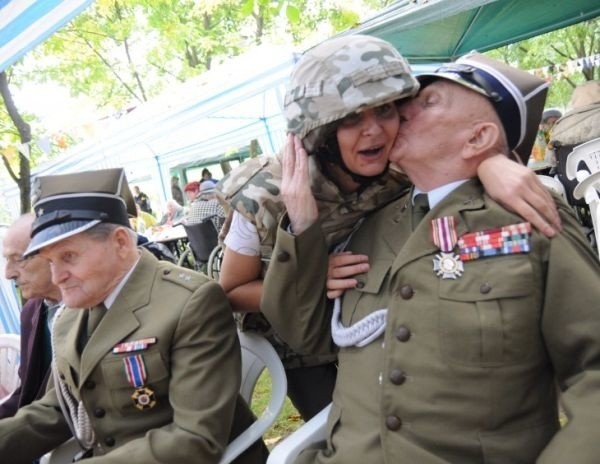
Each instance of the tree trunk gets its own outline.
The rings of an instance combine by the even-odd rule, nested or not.
[[[20,191],[21,211],[22,214],[31,211],[31,184],[30,180],[31,170],[29,154],[24,153],[22,147],[19,150],[19,175],[17,176],[14,171],[5,155],[2,155],[4,164],[13,180],[17,183]],[[8,80],[4,70],[0,74],[0,95],[2,96],[5,106],[10,117],[19,134],[21,144],[30,146],[31,138],[31,128],[29,124],[23,120],[15,104],[9,89]]]

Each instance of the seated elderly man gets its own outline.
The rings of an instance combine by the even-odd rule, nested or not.
[[[196,189],[196,193],[192,200],[189,195],[190,203],[189,211],[186,220],[187,224],[196,224],[204,221],[205,219],[210,218],[218,232],[220,230],[225,220],[225,212],[223,207],[218,201],[215,196],[216,188],[216,183],[211,180],[205,180],[200,183],[194,182]]]
[[[64,305],[56,314],[52,333],[54,386],[40,399],[21,409],[14,417],[0,421],[0,454],[2,461],[20,464],[29,463],[74,435],[90,463],[156,464],[161,463],[218,463],[230,438],[250,422],[250,414],[238,393],[240,382],[240,349],[227,298],[218,284],[199,274],[156,259],[151,253],[136,246],[136,235],[129,227],[128,213],[135,215],[135,204],[122,168],[36,178],[34,206],[36,217],[26,255],[37,254],[50,263],[53,281],[60,289]],[[241,456],[238,462],[265,462],[261,442]]]
[[[179,203],[173,199],[167,200],[166,207],[167,211],[166,212],[158,223],[157,226],[174,226],[180,223],[184,217],[185,212],[183,207]]]
[[[306,185],[306,154],[301,148],[285,162],[282,185],[289,186],[284,195],[294,237],[283,223],[266,277],[261,308],[278,335],[298,352],[323,353],[339,348],[339,368],[328,425],[327,450],[308,450],[297,462],[337,464],[371,463],[466,464],[503,463],[596,463],[600,454],[597,425],[600,420],[600,266],[567,204],[556,198],[564,230],[550,240],[489,197],[476,177],[478,163],[498,152],[529,156],[545,99],[547,84],[537,77],[475,53],[442,67],[435,74],[418,76],[422,88],[416,98],[400,103],[401,124],[391,157],[415,183],[411,191],[368,217],[351,239],[348,249],[355,253],[336,256],[328,268],[325,241],[317,219],[316,204]],[[358,272],[350,290],[328,311],[324,285],[329,276],[331,291],[348,283],[335,281]],[[558,411],[559,396],[569,422],[561,429]]]
[[[3,242],[3,253],[6,260],[5,277],[13,281],[27,301],[21,310],[20,319],[20,340],[21,344],[19,372],[20,384],[7,400],[0,405],[0,418],[13,416],[18,409],[43,396],[49,378],[51,357],[50,330],[53,318],[59,306],[61,296],[59,288],[52,283],[50,267],[46,260],[35,256],[28,258],[23,256],[30,242],[30,232],[35,216],[29,213],[18,218],[8,229]]]

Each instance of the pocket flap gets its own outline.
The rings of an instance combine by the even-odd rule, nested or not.
[[[439,298],[456,301],[482,301],[503,298],[520,297],[530,294],[533,289],[533,272],[531,263],[527,254],[517,256],[504,256],[487,258],[465,262],[463,274],[455,279],[439,279]]]

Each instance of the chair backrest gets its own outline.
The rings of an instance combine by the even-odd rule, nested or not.
[[[211,251],[218,245],[218,233],[210,217],[206,217],[202,222],[189,225],[183,225],[187,235],[190,246],[194,254],[196,260],[206,263],[209,259]]]
[[[566,163],[566,174],[571,179],[576,179],[578,182],[573,190],[573,195],[575,199],[583,199],[589,210],[589,215],[591,219],[591,226],[593,230],[593,236],[592,245],[597,248],[599,258],[600,260],[600,138],[596,138],[573,148],[572,152],[568,155]]]
[[[0,390],[8,394],[0,399],[0,402],[7,399],[14,390],[18,387],[20,379],[18,373],[20,361],[20,336],[13,334],[0,334]]]
[[[285,401],[287,390],[287,382],[284,369],[280,359],[273,347],[264,337],[250,332],[240,332],[239,336],[242,353],[242,381],[240,389],[240,393],[250,406],[255,386],[263,370],[267,370],[271,378],[271,397],[266,407],[258,419],[228,445],[219,464],[227,464],[231,462],[256,441],[268,430],[275,421],[281,410]]]
[[[302,450],[310,448],[324,448],[326,439],[327,429],[327,421],[332,405],[330,404],[323,409],[316,415],[298,429],[275,446],[271,452],[266,464],[292,464],[296,459]]]
[[[597,138],[581,144],[574,147],[572,151],[568,154],[566,162],[566,174],[569,179],[577,179],[581,182],[582,171],[587,171],[587,175],[593,174],[596,172],[600,172],[600,138]]]

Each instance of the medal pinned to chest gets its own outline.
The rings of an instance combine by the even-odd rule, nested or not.
[[[431,236],[433,243],[442,251],[433,258],[433,269],[436,274],[443,279],[456,279],[462,275],[464,271],[464,267],[459,255],[455,254],[453,250],[457,243],[457,235],[454,216],[446,216],[431,220]]]
[[[154,391],[146,385],[147,374],[143,358],[141,354],[128,356],[123,359],[124,367],[128,381],[135,389],[131,396],[134,405],[137,409],[142,410],[153,408],[157,403]]]

